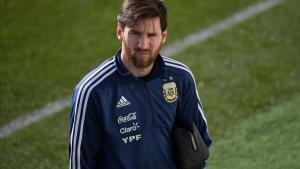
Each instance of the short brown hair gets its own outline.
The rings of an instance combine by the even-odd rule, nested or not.
[[[167,10],[162,0],[124,0],[124,1],[120,9],[117,19],[121,27],[130,26],[132,26],[138,19],[151,17],[151,18],[155,17],[159,17],[160,19],[160,23],[162,32],[166,31],[167,25]]]

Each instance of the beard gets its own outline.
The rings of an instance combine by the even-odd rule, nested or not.
[[[135,67],[140,68],[146,68],[152,65],[155,61],[159,54],[159,52],[162,46],[162,44],[159,45],[158,48],[153,50],[149,49],[144,49],[138,48],[130,49],[125,43],[125,47],[124,49],[127,54],[127,56],[129,60]]]
[[[154,64],[155,61],[159,54],[161,48],[163,44],[162,42],[157,46],[158,47],[153,49],[145,48],[145,49],[137,47],[134,48],[132,47],[125,41],[122,45],[122,49],[124,52],[128,60],[134,67],[144,69],[142,68],[146,68]]]
[[[153,54],[150,50],[146,49],[135,49],[131,59],[134,66],[138,68],[146,68],[153,64],[155,61],[157,57],[158,53],[158,51],[155,51]]]

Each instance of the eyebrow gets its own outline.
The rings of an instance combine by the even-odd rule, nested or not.
[[[141,32],[137,30],[133,29],[129,30],[129,32],[134,33],[141,34]],[[160,33],[156,32],[151,32],[146,34],[154,35],[158,35]]]
[[[138,34],[142,33],[136,30],[132,29],[128,31],[132,33],[138,33]]]

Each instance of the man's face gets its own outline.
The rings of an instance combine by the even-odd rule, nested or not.
[[[162,32],[160,24],[160,17],[155,17],[153,18],[146,18],[140,19],[131,27],[125,26],[123,29],[119,24],[117,30],[117,35],[118,39],[122,42],[122,53],[127,61],[137,68],[146,68],[153,64],[162,46],[166,39],[167,33],[166,31]]]

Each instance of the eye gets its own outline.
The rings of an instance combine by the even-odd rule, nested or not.
[[[155,33],[151,33],[147,35],[150,37],[156,37],[158,35]]]
[[[129,34],[134,35],[139,35],[140,33],[136,31],[130,31]]]

